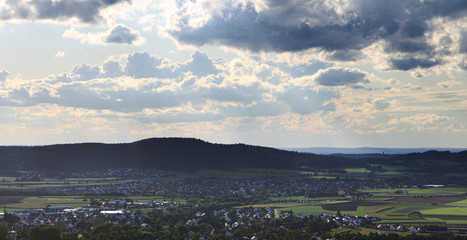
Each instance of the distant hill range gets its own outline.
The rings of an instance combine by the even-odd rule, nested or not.
[[[322,155],[282,150],[272,148],[239,144],[215,144],[192,138],[152,138],[131,143],[113,144],[91,143],[54,145],[44,146],[6,146],[0,147],[0,171],[7,171],[30,170],[57,172],[84,171],[100,169],[119,168],[148,168],[166,170],[191,171],[202,169],[227,169],[256,168],[301,169],[322,169],[360,167],[364,167],[374,163],[395,164],[418,168],[423,167],[439,167],[438,161],[449,161],[456,164],[451,166],[467,165],[467,151],[456,153],[431,151],[423,153],[381,157],[369,156],[362,158],[350,158],[342,156]],[[412,164],[421,159],[429,159],[430,164],[420,166]]]
[[[294,151],[299,152],[305,153],[324,154],[328,155],[335,154],[400,154],[417,153],[421,153],[433,150],[438,151],[448,151],[454,153],[465,151],[467,150],[467,148],[375,148],[371,147],[349,148],[343,148],[321,147],[311,147],[307,148],[284,148],[284,150]]]

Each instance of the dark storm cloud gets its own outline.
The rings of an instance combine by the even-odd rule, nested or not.
[[[108,43],[118,43],[131,44],[135,41],[140,37],[138,33],[133,31],[133,30],[123,25],[117,25],[116,27],[111,30],[110,34],[106,37],[105,41]]]
[[[438,16],[451,16],[456,17],[456,16],[465,14],[465,10],[467,9],[467,1],[463,0],[452,0],[448,1],[442,0],[426,0],[428,1],[424,1],[424,2],[433,13]]]
[[[357,28],[351,26],[357,23],[349,23],[343,26],[337,24],[333,25],[315,27],[304,24],[292,27],[288,27],[269,22],[258,14],[252,6],[248,6],[245,10],[240,8],[234,9],[230,12],[229,17],[215,16],[207,23],[203,26],[199,28],[185,28],[180,31],[169,31],[173,36],[182,42],[200,46],[209,43],[215,43],[256,51],[274,51],[278,52],[287,51],[296,51],[316,47],[321,47],[327,49],[360,49],[368,45],[369,41],[361,39],[361,31]]]
[[[219,44],[252,51],[271,51],[275,52],[298,51],[314,48],[333,52],[329,56],[330,60],[351,61],[358,59],[360,50],[379,40],[383,40],[386,44],[385,52],[399,52],[415,56],[415,54],[429,56],[435,54],[435,47],[428,42],[427,35],[432,30],[428,23],[432,19],[439,17],[449,19],[455,19],[467,15],[467,1],[463,0],[444,1],[440,0],[428,0],[424,1],[412,0],[389,0],[373,1],[355,0],[346,2],[347,6],[338,11],[338,3],[330,7],[320,1],[299,0],[277,3],[271,0],[266,2],[267,7],[259,10],[252,4],[227,5],[219,14],[215,14],[206,22],[195,27],[188,24],[192,16],[198,16],[188,10],[181,10],[177,28],[169,29],[169,33],[180,42],[199,46],[207,44]],[[430,66],[422,62],[421,66]],[[332,0],[326,3],[333,4]]]
[[[319,84],[325,86],[338,86],[353,85],[361,83],[368,83],[369,81],[366,74],[362,72],[355,70],[343,68],[330,68],[323,71],[318,72],[315,81]]]
[[[390,62],[392,69],[401,70],[410,70],[416,68],[428,68],[441,64],[441,60],[434,60],[418,58],[410,57],[411,58],[399,59],[392,59]]]
[[[434,48],[428,44],[425,39],[401,39],[397,37],[393,39],[391,39],[389,43],[388,41],[388,46],[386,47],[386,51],[391,52],[403,52],[407,53],[424,52],[429,52]]]
[[[83,22],[90,23],[96,22],[100,18],[99,14],[100,10],[110,5],[116,4],[126,0],[60,0],[56,1],[48,0],[34,0],[30,1],[14,0],[7,0],[8,7],[13,11],[0,11],[0,17],[5,20],[12,19],[28,19],[32,20],[41,19],[46,19],[63,20],[75,17]]]
[[[462,33],[459,44],[460,45],[459,48],[461,53],[467,53],[467,31],[466,31]]]
[[[352,50],[337,50],[339,51],[335,51],[330,55],[327,57],[331,60],[344,61],[355,61],[363,57],[360,51]]]

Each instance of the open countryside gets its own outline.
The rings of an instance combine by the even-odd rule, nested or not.
[[[260,159],[263,154],[273,159],[290,155],[295,156],[285,168],[278,163],[277,167],[271,168],[253,160],[234,167],[229,161],[222,165],[223,157],[217,158],[218,162],[213,167],[209,164],[211,155],[197,161],[195,170],[187,171],[184,167],[175,170],[172,165],[161,165],[156,158],[150,162],[140,161],[139,164],[160,167],[134,168],[123,165],[119,168],[105,168],[108,161],[118,161],[113,165],[124,164],[117,159],[104,156],[113,152],[96,152],[102,159],[94,171],[79,170],[80,166],[73,167],[74,161],[69,163],[72,170],[35,171],[26,168],[16,171],[16,176],[0,176],[0,202],[3,216],[17,216],[5,218],[4,223],[16,230],[14,236],[18,239],[30,236],[21,229],[33,229],[43,226],[53,227],[62,224],[68,226],[59,230],[60,236],[82,239],[92,239],[105,229],[127,226],[133,228],[132,233],[140,237],[146,234],[147,239],[168,237],[206,239],[255,237],[281,239],[300,232],[299,239],[317,235],[323,238],[348,239],[356,235],[369,237],[397,235],[401,239],[414,235],[430,239],[451,237],[462,239],[467,231],[467,184],[464,171],[459,170],[466,166],[465,152],[455,153],[433,151],[419,154],[352,158],[319,155],[280,151],[272,149],[240,146]],[[183,139],[156,139],[133,143],[133,148],[140,144],[162,156],[172,155],[181,161],[186,161],[183,156],[201,152],[199,148],[190,148],[185,144],[194,144],[202,148],[222,147],[227,149],[231,146],[215,146],[195,140]],[[171,221],[178,222],[180,228],[163,230],[164,223],[152,218],[156,215],[168,217],[179,211],[185,212]],[[303,223],[303,228],[296,229],[290,225],[292,218]],[[3,149],[11,158],[21,155],[14,149]],[[35,157],[34,152],[41,148],[27,149],[31,162]],[[99,231],[87,228],[86,224],[102,226]],[[248,159],[248,154],[233,151],[229,159],[237,153]],[[443,174],[433,170],[432,165],[444,170]],[[57,154],[52,158],[37,161],[55,161]],[[65,146],[70,151],[81,146]],[[13,169],[17,168],[7,160],[3,160]],[[448,165],[441,159],[447,159]]]

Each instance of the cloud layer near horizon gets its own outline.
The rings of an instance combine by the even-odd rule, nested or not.
[[[267,116],[292,111],[300,114],[333,109],[332,104],[326,102],[338,97],[338,90],[319,87],[336,85],[336,78],[354,76],[354,84],[364,80],[366,73],[348,69],[332,68],[332,77],[326,72],[310,76],[310,81],[284,82],[272,83],[260,77],[262,69],[250,69],[242,63],[228,64],[210,59],[205,53],[194,52],[190,61],[178,63],[144,52],[136,52],[128,55],[125,66],[111,60],[103,63],[102,67],[84,64],[74,67],[72,71],[57,75],[52,75],[45,79],[18,81],[6,81],[0,99],[0,106],[19,107],[36,106],[42,104],[55,104],[59,106],[123,112],[140,112],[147,108],[161,110],[190,106],[198,108],[201,115],[205,114],[203,108],[209,107],[211,112],[208,117],[223,118],[230,116]],[[188,121],[181,118],[173,121]],[[286,76],[290,73],[280,72]]]

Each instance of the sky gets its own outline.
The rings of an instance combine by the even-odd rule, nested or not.
[[[192,137],[215,143],[240,143],[276,147],[467,147],[467,0],[385,0],[375,1],[353,0],[162,0],[0,0],[0,145],[39,145],[87,142],[122,143],[153,137]]]

